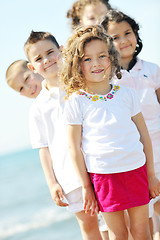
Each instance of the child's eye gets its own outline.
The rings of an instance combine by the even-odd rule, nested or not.
[[[29,77],[28,75],[25,79],[25,82],[28,82],[26,81],[30,78]]]
[[[86,58],[82,61],[86,62],[92,60],[90,58]]]
[[[116,36],[111,38],[113,39],[113,41],[117,40],[119,38]]]
[[[52,53],[54,53],[53,49],[52,51],[50,51],[49,50],[48,55]]]
[[[19,91],[20,92],[22,92],[23,88],[22,86]]]
[[[37,62],[41,60],[41,57],[40,57],[35,60]]]
[[[100,58],[108,57],[106,55],[100,55]]]
[[[89,20],[95,20],[95,17],[90,17]]]
[[[126,32],[125,35],[128,35],[132,32]]]

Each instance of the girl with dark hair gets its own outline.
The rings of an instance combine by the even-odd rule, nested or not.
[[[155,172],[158,179],[160,179],[160,114],[160,68],[156,64],[139,59],[138,56],[142,49],[142,41],[139,35],[139,26],[134,19],[121,12],[117,10],[110,10],[104,17],[100,19],[99,23],[104,27],[107,32],[113,39],[114,45],[117,50],[120,54],[120,60],[122,77],[119,81],[115,76],[114,83],[122,85],[128,86],[137,90],[138,95],[140,99],[141,107],[143,115],[147,125],[152,142],[153,149],[154,161]],[[157,214],[160,215],[160,197],[156,197],[155,199],[150,201],[149,207],[149,211],[150,221],[153,214],[153,210],[155,209]]]

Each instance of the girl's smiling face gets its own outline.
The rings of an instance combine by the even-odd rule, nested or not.
[[[125,21],[123,21],[119,23],[113,22],[109,22],[108,25],[108,31],[107,29],[108,34],[112,37],[114,41],[114,45],[116,49],[120,54],[121,58],[121,64],[124,61],[129,63],[132,59],[136,49],[137,41],[135,34],[132,29],[130,25]]]
[[[100,2],[101,3],[95,4],[97,5],[91,4],[86,5],[86,6],[83,12],[81,20],[81,25],[87,26],[88,25],[96,24],[97,19],[101,16],[105,14],[105,12],[109,9],[107,9],[106,5]]]
[[[107,44],[103,41],[98,39],[94,39],[85,45],[84,50],[84,56],[82,59],[82,65],[81,63],[82,68],[82,72],[85,79],[86,85],[88,86],[91,84],[102,83],[102,84],[107,82],[109,85],[109,78],[111,70],[111,63],[109,58]]]

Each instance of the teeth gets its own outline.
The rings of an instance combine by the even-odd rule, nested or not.
[[[103,71],[101,70],[95,70],[97,71],[93,71],[93,73],[98,73]]]

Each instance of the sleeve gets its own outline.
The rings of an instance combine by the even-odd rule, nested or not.
[[[157,64],[156,67],[156,71],[155,78],[156,90],[160,88],[160,68]]]
[[[131,117],[135,116],[136,115],[141,112],[141,105],[140,100],[138,95],[134,89],[130,89],[131,103]]]
[[[67,124],[72,125],[82,125],[83,120],[82,113],[80,105],[80,102],[78,100],[78,95],[77,97],[74,93],[67,101],[66,99],[65,108],[65,116]]]
[[[40,111],[35,103],[34,102],[30,109],[29,114],[29,127],[30,137],[32,148],[37,148],[48,147],[48,143],[46,133],[45,125]]]

